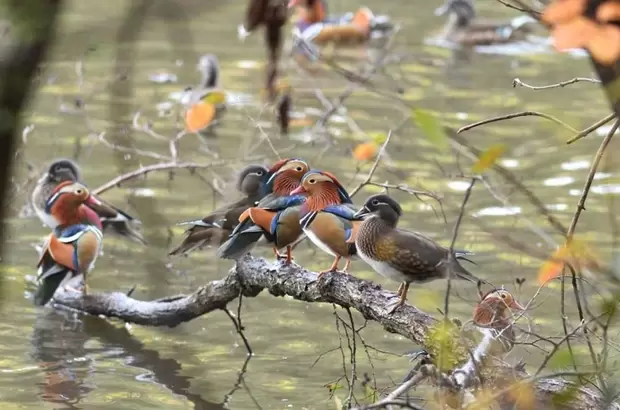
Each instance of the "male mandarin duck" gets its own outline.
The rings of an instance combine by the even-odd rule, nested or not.
[[[39,180],[31,195],[31,199],[32,205],[36,214],[43,223],[52,229],[56,228],[59,224],[55,217],[45,211],[46,204],[53,191],[63,182],[69,181],[73,182],[77,182],[81,180],[80,171],[76,163],[67,159],[57,159],[50,166],[48,170]],[[94,195],[89,195],[86,201],[85,205],[93,211],[98,217],[102,226],[102,231],[111,230],[117,234],[141,243],[146,245],[146,241],[137,229],[137,227],[141,222],[119,209],[105,202]]]
[[[515,336],[512,324],[510,320],[514,311],[525,311],[525,308],[514,298],[512,294],[503,289],[494,289],[483,296],[474,309],[473,316],[473,323],[480,328],[485,329],[489,329],[494,337],[500,341],[502,346],[502,351],[509,351],[512,347],[515,340]]]
[[[190,132],[198,132],[200,135],[213,131],[213,127],[226,111],[226,95],[222,90],[220,84],[220,68],[218,60],[216,56],[212,54],[208,54],[201,57],[197,64],[197,71],[199,71],[201,77],[197,87],[186,87],[185,94],[180,101],[187,106],[185,117],[186,126]]]
[[[84,204],[88,203],[90,195],[88,189],[80,183],[69,181],[60,183],[52,192],[45,206],[45,212],[53,217],[58,224],[48,238],[44,246],[38,265],[38,285],[33,298],[34,304],[40,306],[45,305],[53,296],[58,287],[72,277],[80,274],[84,275],[84,283],[86,283],[86,275],[92,268],[102,248],[103,235],[101,231],[101,224],[95,212]]]
[[[186,255],[194,250],[203,248],[214,243],[220,245],[226,241],[237,224],[240,216],[245,210],[254,205],[265,196],[265,186],[268,176],[268,169],[261,165],[248,165],[239,174],[236,188],[245,196],[235,202],[221,206],[202,219],[182,222],[177,225],[192,225],[185,233],[185,237],[181,243],[168,254],[170,255]]]
[[[347,192],[334,175],[325,171],[311,170],[303,177],[300,187],[290,193],[291,195],[304,194],[308,195],[306,202],[301,206],[299,222],[304,232],[311,240],[316,245],[325,252],[335,257],[334,261],[329,269],[319,272],[319,278],[326,273],[337,271],[339,260],[346,257],[346,262],[343,272],[347,273],[351,262],[351,258],[356,255],[355,237],[362,220],[355,216],[355,208]]]
[[[358,255],[378,273],[387,278],[401,282],[397,292],[399,300],[391,311],[405,303],[410,283],[422,283],[438,279],[444,278],[444,270],[440,269],[440,262],[448,259],[449,250],[422,234],[397,228],[398,221],[403,212],[400,206],[390,195],[378,194],[368,198],[362,208],[356,213],[356,217],[365,217],[355,240]],[[456,251],[450,268],[454,278],[478,282],[477,278],[460,265],[457,259],[462,259],[470,253]]]
[[[387,16],[376,16],[367,8],[360,8],[354,13],[347,13],[342,16],[328,16],[326,2],[322,0],[289,0],[289,7],[295,7],[298,12],[298,17],[294,31],[295,35],[303,39],[302,43],[296,44],[307,56],[314,60],[318,57],[318,52],[314,47],[323,45],[329,42],[353,44],[365,43],[376,35],[380,37],[392,31],[394,27]]]
[[[281,257],[279,250],[286,248],[286,263],[290,263],[292,259],[292,246],[301,239],[302,232],[299,222],[299,212],[300,206],[305,200],[305,196],[290,193],[298,187],[303,176],[309,169],[308,164],[300,159],[295,158],[278,161],[270,170],[266,188],[267,195],[254,207],[248,209],[239,216],[239,223],[232,233],[230,239],[219,248],[217,253],[220,258],[229,259],[237,259],[251,250],[258,240],[263,236],[272,247],[277,258]]]
[[[444,4],[435,10],[435,15],[440,16],[448,14],[449,18],[444,28],[442,36],[445,39],[455,43],[468,46],[498,44],[522,40],[526,40],[526,36],[530,31],[531,27],[536,21],[531,17],[526,15],[518,17],[508,22],[502,22],[482,21],[475,19],[476,14],[473,2],[473,0],[446,0]]]

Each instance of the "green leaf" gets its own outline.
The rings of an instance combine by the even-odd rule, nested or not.
[[[549,367],[555,370],[562,369],[570,366],[573,362],[573,358],[570,351],[567,349],[560,349],[552,357],[549,362]]]
[[[439,148],[444,149],[448,147],[448,138],[443,127],[440,122],[435,116],[435,115],[427,111],[420,109],[412,109],[412,119],[417,127],[421,130],[428,140]]]
[[[503,155],[507,148],[505,144],[494,144],[487,149],[481,153],[476,163],[472,167],[472,172],[477,173],[481,173],[485,171],[496,163],[499,158]]]

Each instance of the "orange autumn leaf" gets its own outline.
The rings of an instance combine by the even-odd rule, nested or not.
[[[555,24],[566,23],[580,15],[582,15],[585,10],[586,2],[585,0],[557,0],[545,8],[542,17],[543,21],[549,24]]]
[[[584,241],[572,240],[571,242],[557,249],[549,260],[545,261],[539,270],[537,281],[541,285],[552,279],[559,277],[565,264],[570,264],[577,272],[583,268],[596,268],[598,265],[594,254]]]
[[[586,46],[595,59],[602,64],[613,64],[620,56],[620,29],[617,27],[609,25],[601,26],[598,31],[594,36],[590,38]]]
[[[620,20],[620,4],[617,2],[609,2],[601,5],[597,10],[596,19],[602,22],[606,22],[611,21]]]
[[[191,132],[197,132],[203,129],[210,124],[213,119],[215,115],[215,107],[213,104],[206,102],[199,102],[187,110],[185,114],[185,122],[187,130]]]
[[[553,28],[553,39],[554,45],[558,50],[562,51],[573,48],[580,48],[585,47],[587,43],[598,31],[598,26],[595,22],[584,17],[578,17],[567,23],[559,24]]]
[[[368,142],[366,143],[362,143],[356,146],[353,152],[353,157],[360,161],[370,160],[374,158],[377,152],[377,146],[375,142]]]
[[[308,118],[294,118],[296,119],[291,119],[289,122],[289,126],[292,127],[302,127],[309,126],[313,124],[312,120]]]

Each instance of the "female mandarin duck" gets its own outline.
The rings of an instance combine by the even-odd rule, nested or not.
[[[514,344],[515,336],[512,324],[510,320],[513,310],[520,311],[525,311],[524,307],[518,303],[511,293],[503,289],[497,289],[491,291],[484,295],[474,309],[473,316],[473,323],[477,326],[483,329],[490,329],[493,336],[501,342],[502,352],[506,352],[510,350]]]
[[[345,189],[333,175],[326,171],[311,170],[303,178],[300,187],[290,193],[294,195],[306,193],[308,197],[306,201],[301,207],[299,222],[305,234],[322,250],[335,257],[334,261],[329,269],[319,272],[319,278],[326,273],[336,271],[341,258],[346,258],[346,263],[343,271],[347,274],[352,257],[356,255],[355,238],[362,220],[355,217],[355,209],[353,205],[351,199]]]
[[[265,196],[265,184],[268,177],[268,169],[261,165],[249,165],[242,170],[238,177],[236,189],[244,194],[244,197],[235,202],[219,207],[201,220],[196,220],[178,223],[178,225],[192,225],[185,233],[185,237],[181,243],[168,254],[170,255],[186,255],[194,250],[203,248],[214,243],[220,245],[226,241],[237,224],[240,216],[245,210],[254,205]]]
[[[307,163],[299,158],[279,160],[270,170],[269,178],[266,184],[267,195],[254,207],[247,209],[239,218],[239,223],[232,233],[230,239],[219,248],[217,253],[220,258],[235,259],[250,251],[259,239],[264,236],[267,242],[271,244],[277,258],[281,257],[279,249],[287,248],[286,263],[292,263],[292,246],[301,239],[302,232],[299,222],[299,212],[300,206],[305,200],[305,195],[291,194],[299,185],[303,175],[307,172],[309,168]]]
[[[58,287],[76,275],[83,274],[85,284],[87,274],[93,267],[97,257],[102,248],[103,235],[101,231],[102,226],[96,213],[84,204],[88,203],[90,195],[86,187],[78,182],[65,181],[59,184],[53,191],[45,206],[45,212],[53,217],[58,224],[48,238],[44,246],[38,265],[38,286],[33,299],[35,305],[44,306],[53,296]]]
[[[530,31],[531,27],[536,21],[531,17],[526,15],[516,18],[509,22],[493,22],[476,20],[473,0],[447,0],[444,4],[435,11],[436,15],[440,16],[448,14],[449,19],[444,28],[442,36],[445,39],[456,43],[469,46],[505,43],[522,40],[526,40],[526,36]]]
[[[80,172],[78,166],[73,161],[66,159],[58,159],[51,164],[47,172],[41,177],[32,193],[31,200],[35,213],[44,224],[53,229],[57,227],[59,223],[54,215],[50,214],[45,211],[47,200],[58,186],[63,182],[69,181],[76,182],[80,180]],[[141,243],[146,245],[146,241],[143,237],[137,230],[135,225],[139,225],[140,221],[134,218],[121,210],[106,203],[94,195],[89,195],[86,201],[85,205],[93,211],[98,217],[104,231],[109,229],[120,235]]]
[[[440,265],[440,261],[447,260],[449,250],[422,234],[408,231],[397,228],[397,224],[402,213],[400,205],[392,198],[387,195],[381,194],[369,197],[362,208],[356,213],[356,217],[365,217],[355,240],[359,256],[377,272],[386,278],[401,282],[397,292],[399,300],[391,311],[405,303],[410,282],[422,283],[445,277]],[[460,265],[458,259],[470,253],[464,252],[455,252],[450,268],[455,278],[478,282],[477,278]]]

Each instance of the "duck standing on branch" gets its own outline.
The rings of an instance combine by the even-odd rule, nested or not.
[[[448,15],[448,21],[443,30],[442,38],[455,43],[467,46],[486,45],[506,43],[525,40],[527,36],[531,31],[532,25],[537,23],[535,19],[528,15],[520,16],[508,22],[502,22],[484,21],[476,19],[476,15],[473,0],[446,0],[442,6],[436,9],[435,14],[438,16]]]
[[[296,8],[298,15],[295,25],[294,34],[299,39],[296,47],[311,60],[318,59],[319,53],[316,47],[330,43],[353,45],[365,43],[375,36],[384,36],[395,28],[386,16],[375,16],[369,8],[360,8],[354,13],[347,13],[342,16],[328,16],[326,2],[322,0],[290,0],[287,6]]]
[[[397,228],[398,221],[402,214],[401,206],[390,196],[383,194],[370,196],[362,208],[354,215],[365,218],[359,229],[355,242],[359,256],[378,273],[386,278],[401,282],[397,292],[399,298],[392,311],[405,303],[410,283],[423,283],[437,279],[442,279],[449,270],[453,278],[467,280],[475,283],[480,280],[462,267],[458,261],[471,253],[465,252],[455,252],[454,257],[449,259],[449,250],[422,234]],[[451,265],[444,269],[441,264],[451,260]]]
[[[334,175],[326,171],[312,170],[303,177],[300,187],[291,192],[291,195],[307,194],[308,198],[301,208],[299,222],[304,232],[317,247],[336,258],[329,269],[319,272],[319,279],[326,273],[337,271],[339,260],[346,257],[346,263],[343,272],[348,274],[352,256],[356,255],[355,239],[362,220],[355,216],[355,208],[347,192]]]
[[[250,207],[254,205],[265,196],[265,184],[268,177],[268,169],[261,165],[249,165],[242,170],[238,177],[236,189],[245,196],[235,202],[221,206],[202,219],[178,223],[177,225],[192,225],[185,233],[185,237],[181,243],[168,254],[170,255],[185,255],[197,249],[201,249],[212,244],[220,245],[226,241],[237,224],[241,214]]]
[[[202,77],[197,87],[188,87],[185,91],[185,95],[182,100],[187,108],[185,112],[185,122],[187,130],[191,132],[195,132],[201,135],[208,133],[213,133],[214,127],[218,122],[226,111],[226,95],[221,88],[220,83],[220,68],[218,60],[216,56],[212,54],[207,54],[200,58],[197,65],[197,69]]]
[[[483,296],[474,309],[473,316],[473,323],[478,327],[484,330],[483,333],[490,331],[496,340],[499,340],[501,344],[501,353],[505,353],[512,349],[515,341],[515,335],[511,321],[512,311],[525,311],[525,308],[515,299],[511,293],[503,289],[497,289],[489,292]]]
[[[251,250],[262,236],[271,245],[277,258],[281,258],[279,249],[286,248],[286,263],[292,263],[292,248],[302,237],[302,231],[299,222],[300,205],[306,200],[305,196],[292,193],[299,185],[303,175],[307,172],[309,168],[307,163],[299,158],[279,160],[269,171],[269,178],[266,184],[266,190],[267,194],[259,203],[243,212],[239,218],[239,222],[229,238],[217,251],[218,257],[226,259],[237,259]]]
[[[31,198],[32,205],[36,214],[44,224],[53,229],[57,227],[59,223],[54,216],[45,211],[47,200],[58,185],[66,181],[77,182],[81,180],[80,170],[76,163],[68,159],[57,159],[50,166],[48,170],[39,180],[32,193]],[[89,195],[86,201],[85,206],[91,209],[101,222],[103,231],[109,230],[121,236],[128,238],[146,245],[146,241],[137,229],[137,225],[141,224],[141,222],[119,209],[105,202],[94,195]]]
[[[38,286],[35,292],[33,300],[34,304],[40,306],[44,305],[51,299],[58,288],[74,276],[82,274],[84,278],[84,292],[87,292],[86,281],[86,275],[92,268],[102,248],[103,235],[100,229],[102,224],[98,223],[97,215],[85,205],[91,195],[85,186],[76,182],[66,181],[61,183],[54,189],[45,206],[45,212],[54,218],[58,223],[46,241],[38,265]]]

